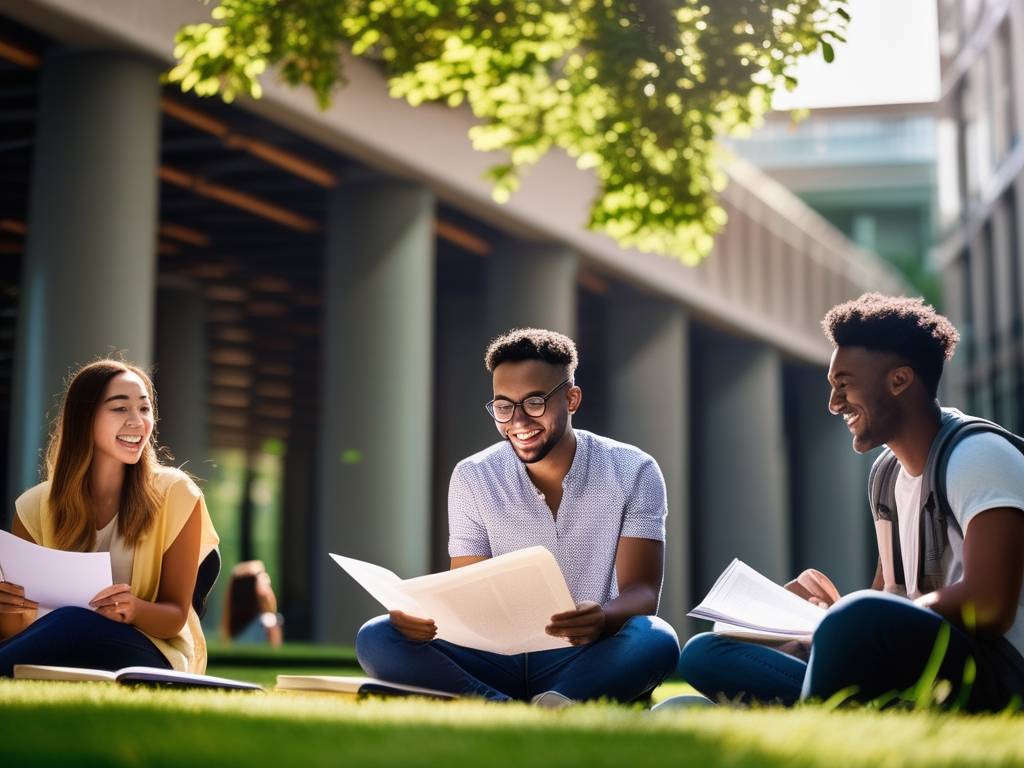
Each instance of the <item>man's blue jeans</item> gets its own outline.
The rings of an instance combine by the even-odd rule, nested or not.
[[[368,675],[387,681],[482,697],[494,701],[527,700],[540,693],[553,690],[573,700],[584,700],[605,697],[625,702],[635,701],[654,689],[674,670],[678,661],[679,645],[675,632],[665,621],[653,616],[633,616],[613,635],[588,645],[516,655],[503,655],[466,648],[441,640],[426,642],[410,641],[397,631],[386,615],[370,620],[360,630],[355,641],[358,661]]]
[[[815,632],[808,663],[769,647],[707,633],[695,636],[686,644],[680,657],[679,672],[690,684],[709,697],[792,704],[802,698],[825,699],[840,691],[855,686],[854,700],[869,701],[892,692],[908,690],[919,680],[933,649],[941,625],[950,627],[949,644],[937,677],[951,682],[954,690],[947,701],[957,700],[967,659],[974,658],[977,671],[966,708],[973,711],[998,710],[1008,705],[1014,693],[1024,693],[1024,661],[1004,639],[973,637],[932,611],[919,607],[905,598],[873,590],[864,590],[844,597],[831,608]]]
[[[115,670],[128,666],[150,666],[170,669],[170,665],[166,658],[144,634],[133,626],[113,621],[91,610],[78,607],[65,607],[54,610],[38,619],[21,632],[0,643],[0,677],[12,677],[15,664],[30,664],[80,667],[109,670]]]

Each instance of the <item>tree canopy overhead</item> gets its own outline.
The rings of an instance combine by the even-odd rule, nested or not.
[[[593,169],[601,187],[590,211],[590,227],[607,233],[622,245],[695,263],[707,254],[726,218],[715,197],[726,181],[719,168],[715,136],[739,133],[756,123],[769,108],[774,90],[796,85],[790,71],[798,59],[820,47],[827,61],[834,57],[832,42],[842,42],[848,19],[847,0],[407,0],[222,0],[212,11],[213,22],[187,26],[178,32],[175,55],[179,63],[168,74],[183,90],[231,100],[240,94],[260,97],[260,76],[273,67],[288,84],[310,87],[323,108],[344,80],[341,46],[379,63],[389,79],[391,94],[415,105],[431,100],[469,106],[480,122],[469,131],[475,149],[504,152],[507,160],[489,170],[496,200],[505,201],[518,185],[521,172],[555,146],[564,150],[584,169]]]

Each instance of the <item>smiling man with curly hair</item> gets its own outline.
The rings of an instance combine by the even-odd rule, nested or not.
[[[786,588],[828,610],[813,636],[808,662],[792,647],[780,650],[706,634],[695,637],[685,646],[679,667],[689,682],[708,695],[794,702],[800,698],[827,699],[841,692],[862,701],[899,697],[900,692],[914,691],[935,649],[944,650],[937,677],[951,683],[946,701],[973,710],[999,710],[1024,693],[1024,611],[1021,604],[1024,575],[1024,441],[996,424],[939,405],[936,395],[945,362],[951,359],[960,336],[950,321],[919,299],[867,294],[829,310],[822,326],[834,348],[828,373],[830,412],[843,419],[858,454],[882,447],[869,477],[869,495],[879,547],[879,562],[872,588],[841,597],[830,579],[818,570],[806,570]]]

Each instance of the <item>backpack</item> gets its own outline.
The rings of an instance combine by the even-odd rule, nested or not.
[[[1005,438],[1024,455],[1024,439],[989,420],[963,414],[954,408],[942,408],[940,428],[930,449],[922,479],[921,498],[925,499],[922,507],[919,550],[922,556],[919,565],[918,584],[923,593],[943,586],[942,559],[949,546],[961,553],[964,536],[956,516],[950,508],[946,494],[946,469],[954,448],[966,437],[990,431]],[[886,448],[875,461],[869,473],[869,501],[874,521],[889,521],[895,585],[886,584],[887,590],[894,585],[905,589],[906,581],[904,571],[895,498],[895,486],[900,467],[898,460],[890,449]],[[885,543],[880,532],[878,541],[880,550]]]

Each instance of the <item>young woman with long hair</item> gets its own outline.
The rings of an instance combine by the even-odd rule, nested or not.
[[[40,616],[35,603],[27,599],[20,585],[0,581],[0,676],[11,676],[15,664],[27,663],[112,669],[139,664],[195,672],[205,672],[206,644],[192,601],[199,563],[219,543],[201,492],[185,472],[159,464],[155,447],[156,402],[152,382],[143,369],[109,358],[85,365],[74,375],[66,392],[47,455],[47,479],[18,497],[12,533],[36,544],[69,551],[108,551],[111,557],[113,585],[99,592],[91,601],[92,609],[66,606]]]

